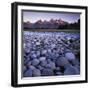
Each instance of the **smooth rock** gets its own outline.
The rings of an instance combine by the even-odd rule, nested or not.
[[[71,52],[69,52],[65,54],[65,56],[68,60],[72,61],[70,60],[75,60],[75,55]]]
[[[38,65],[40,61],[37,59],[35,59],[31,61],[31,64],[34,66]]]
[[[79,71],[80,73],[80,66],[79,65],[75,65],[75,66]]]
[[[43,61],[46,60],[46,57],[41,57],[40,56],[39,61]]]
[[[75,59],[76,60],[72,60],[72,64],[75,65],[79,65],[80,64],[79,60]]]
[[[25,77],[32,77],[32,71],[33,70],[29,69],[22,75]]]
[[[30,62],[30,58],[25,58],[24,63],[26,65]]]
[[[47,52],[50,53],[52,52],[51,49],[48,49]]]
[[[55,48],[55,46],[57,45],[53,44],[51,45],[51,49]]]
[[[36,54],[38,56],[40,56],[40,51],[37,51]]]
[[[43,77],[44,76],[53,76],[54,74],[53,70],[49,69],[43,69],[41,73]]]
[[[76,75],[80,73],[78,69],[76,67],[72,66],[69,67],[68,66],[64,72],[64,75]]]
[[[31,57],[33,59],[34,59],[38,56],[36,54],[32,54]]]
[[[47,59],[47,63],[50,63],[51,61],[51,59]]]
[[[43,61],[41,61],[40,64],[42,66],[46,66],[47,65],[47,61],[45,60]]]
[[[53,70],[56,69],[55,63],[53,62],[49,62],[46,66],[46,68],[49,68]]]
[[[29,69],[33,70],[37,68],[36,67],[32,65],[31,66],[30,64]]]
[[[45,68],[43,66],[39,65],[36,67],[40,70],[43,70]]]
[[[26,65],[29,66],[31,65],[31,61],[29,61],[29,63],[28,61]]]
[[[56,60],[56,65],[59,66],[63,66],[70,63],[69,62],[65,57],[60,57],[60,58]]]
[[[30,49],[29,48],[25,48],[24,51],[26,54],[30,53]]]
[[[64,67],[65,69],[73,65],[69,64],[71,63],[64,65]]]
[[[47,50],[42,50],[42,53],[41,54],[43,55],[47,53]]]
[[[28,48],[32,45],[30,43],[26,43],[26,47]]]
[[[41,76],[41,73],[39,69],[34,69],[33,71],[33,75],[34,77],[39,76]]]
[[[36,42],[37,47],[39,44],[40,46],[40,42]]]

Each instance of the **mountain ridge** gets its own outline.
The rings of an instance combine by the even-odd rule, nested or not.
[[[75,27],[73,28],[79,28],[80,26],[80,19],[78,19],[78,21],[73,23],[69,23],[61,19],[50,19],[49,21],[45,20],[42,21],[41,19],[39,20],[38,20],[34,23],[29,22],[31,21],[23,22],[23,28],[26,29],[58,29],[62,28],[61,29],[66,28],[70,27],[68,28],[73,27],[71,28]]]

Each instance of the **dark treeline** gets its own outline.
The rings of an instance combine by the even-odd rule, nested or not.
[[[57,28],[60,29],[80,29],[80,20],[79,18],[78,22],[73,23],[69,24],[61,25]]]

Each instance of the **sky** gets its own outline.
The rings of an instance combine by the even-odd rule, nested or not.
[[[23,21],[25,22],[30,21],[28,22],[34,23],[39,20],[45,21],[44,20],[50,21],[48,20],[53,19],[61,19],[68,22],[68,23],[72,23],[77,22],[78,19],[80,19],[80,13],[76,13],[62,12],[57,13],[55,12],[39,12],[27,11],[23,11]]]

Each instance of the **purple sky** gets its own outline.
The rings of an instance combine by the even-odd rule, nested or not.
[[[61,19],[70,23],[77,22],[77,21],[80,17],[80,14],[78,13],[61,13],[63,12],[58,13],[52,12],[54,13],[50,12],[37,12],[27,11],[23,11],[23,20],[24,22],[31,21],[29,22],[33,23],[41,19],[42,21],[46,20],[49,21],[51,19]]]

